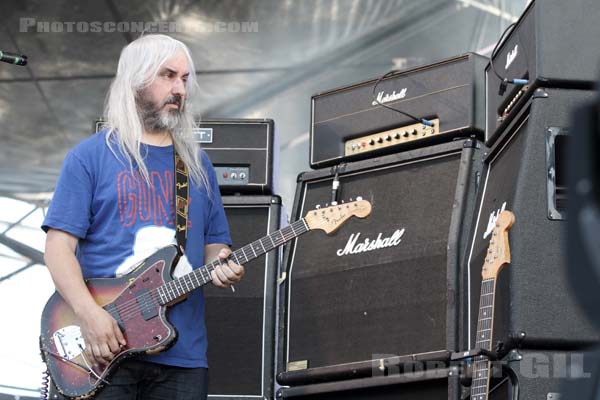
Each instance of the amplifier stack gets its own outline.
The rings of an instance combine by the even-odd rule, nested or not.
[[[312,232],[291,242],[286,248],[283,267],[287,276],[280,290],[278,365],[278,398],[326,399],[357,398],[382,399],[395,398],[455,399],[470,397],[480,399],[559,398],[567,377],[580,383],[594,367],[585,349],[600,342],[600,332],[584,315],[566,277],[569,270],[565,252],[567,208],[567,150],[572,134],[572,112],[594,99],[593,85],[600,59],[600,48],[593,43],[600,34],[600,25],[595,23],[598,6],[594,0],[577,0],[568,4],[557,0],[532,1],[489,59],[471,53],[317,94],[311,98],[310,165],[314,170],[299,174],[292,219],[321,204],[362,196],[373,204],[369,219],[349,221],[329,239]],[[479,330],[482,271],[499,214],[509,209],[517,219],[508,236],[512,262],[497,276],[492,328]],[[480,359],[499,357],[488,372],[494,374],[482,393],[478,389],[482,375],[466,378],[462,351]],[[550,367],[532,380],[532,363],[546,363]],[[489,330],[490,351],[482,353],[480,335]]]

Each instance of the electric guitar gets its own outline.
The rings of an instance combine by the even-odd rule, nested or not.
[[[491,237],[482,271],[480,303],[477,327],[475,348],[479,348],[492,352],[494,308],[496,279],[501,269],[510,262],[510,253],[508,237],[508,233],[515,220],[514,213],[505,210],[498,217]],[[471,387],[471,400],[488,400],[490,377],[491,361],[484,355],[474,357],[473,368],[473,377]]]
[[[178,248],[173,245],[159,250],[143,261],[129,274],[116,278],[88,279],[86,284],[93,297],[117,322],[122,331],[127,343],[111,362],[105,365],[93,366],[84,351],[85,346],[77,319],[72,310],[57,292],[50,297],[42,313],[40,342],[42,357],[47,366],[50,376],[60,393],[68,397],[87,398],[91,396],[104,385],[109,383],[109,376],[116,366],[126,358],[137,355],[157,353],[170,347],[176,340],[177,332],[167,319],[167,307],[185,299],[187,294],[211,281],[211,272],[222,262],[217,259],[175,280],[171,276],[180,256]],[[358,197],[358,200],[322,208],[318,208],[307,213],[305,217],[280,230],[276,231],[233,252],[229,258],[241,265],[266,253],[310,230],[319,229],[331,234],[353,215],[362,219],[371,213],[371,203]]]

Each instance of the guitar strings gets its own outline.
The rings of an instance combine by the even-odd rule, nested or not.
[[[201,274],[204,282],[201,286],[209,282],[211,279],[205,280],[203,272],[209,271],[207,275],[210,277],[211,268],[217,268],[214,262],[198,268],[192,272],[177,279],[169,281],[158,287],[148,291],[150,301],[145,299],[140,301],[136,297],[119,304],[115,304],[115,310],[106,310],[116,319],[124,322],[133,318],[139,314],[139,311],[145,307],[154,307],[161,304],[162,298],[159,292],[161,286],[166,294],[172,294],[174,290],[176,295],[172,300],[167,296],[167,302],[175,300],[179,295],[178,285],[183,289],[180,282],[185,282],[185,278],[189,277],[191,283],[193,288],[192,274],[199,281],[197,275]],[[295,233],[295,228],[306,228],[303,218],[294,223],[265,237],[270,239],[274,246],[271,250],[278,247],[301,234],[306,232],[306,230],[299,233]],[[258,257],[252,245],[259,242],[264,249],[265,247],[261,241],[265,238],[262,238],[237,250],[230,255],[227,259],[232,259],[234,255],[239,259],[236,254],[242,255],[246,258],[245,262]],[[247,248],[255,254],[255,257],[248,257],[243,249]],[[282,239],[273,238],[278,232]],[[183,294],[186,291],[182,290]]]
[[[123,303],[114,305],[120,316],[122,321],[128,320],[132,317],[138,314],[139,310],[143,307],[153,306],[155,305],[146,301],[139,302],[137,298],[134,298]],[[291,227],[292,232],[284,232],[285,228],[272,234],[273,236],[280,231],[283,241],[277,238],[274,242],[268,235],[274,245],[273,249],[288,241],[296,236],[293,227]],[[175,299],[179,296],[177,288],[178,281],[182,280],[187,276],[192,274],[189,274],[177,280],[170,281],[161,286],[167,289],[164,289],[165,293],[173,294],[173,289],[175,289],[176,297],[167,300],[171,301]],[[193,272],[195,275],[202,274],[203,281],[205,280],[203,270],[208,270],[212,273],[211,267],[216,268],[216,262],[213,262],[197,269]],[[161,304],[161,297],[158,291],[159,287],[148,291],[152,300],[156,303]],[[246,247],[251,248],[256,255],[251,245],[247,245],[233,253],[229,258],[231,258],[237,253],[243,252],[244,256],[248,260],[253,259],[246,256],[243,250]],[[113,312],[109,311],[113,317],[116,317]],[[211,279],[207,279],[204,284],[208,283]],[[295,223],[296,225],[299,222],[304,222],[300,220]],[[167,288],[169,285],[175,288]],[[210,276],[209,272],[206,276]],[[257,241],[253,243],[259,242]]]

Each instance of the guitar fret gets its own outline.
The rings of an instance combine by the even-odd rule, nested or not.
[[[162,286],[159,286],[157,289],[157,291],[161,300],[161,303],[166,303],[165,299],[161,291],[162,291]]]
[[[264,253],[267,253],[267,251],[262,243],[262,239],[259,239],[258,241],[260,244],[262,248]]]
[[[304,227],[308,232],[309,228],[304,218],[303,217],[300,221],[303,223]]]
[[[243,255],[245,259],[243,262],[244,263],[248,261],[248,256],[247,256],[245,251],[243,246],[241,249]]]
[[[210,274],[206,269],[202,268],[200,270],[204,283],[208,283],[210,280]],[[206,276],[205,274],[206,272]]]
[[[197,279],[196,280],[195,288],[196,286],[196,288],[201,286],[201,284],[198,278],[197,274],[191,274],[193,278]]]

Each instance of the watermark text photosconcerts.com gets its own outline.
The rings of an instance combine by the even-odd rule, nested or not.
[[[30,32],[41,33],[138,33],[205,33],[209,32],[226,33],[255,33],[259,31],[258,21],[213,21],[209,22],[201,21],[194,22],[194,21],[179,22],[171,21],[122,21],[118,22],[112,21],[41,21],[34,18],[20,18],[19,23],[19,32],[24,33]]]

